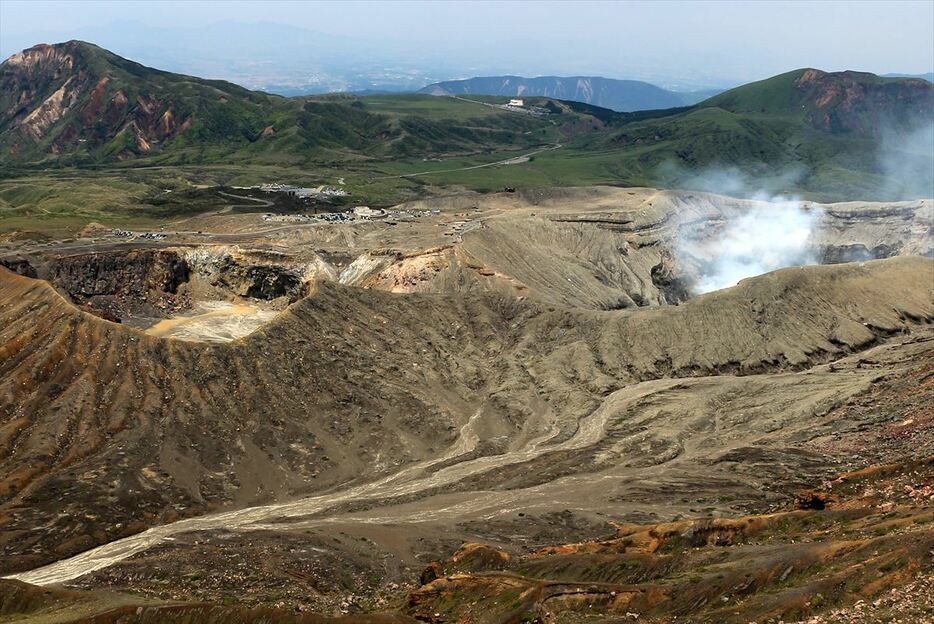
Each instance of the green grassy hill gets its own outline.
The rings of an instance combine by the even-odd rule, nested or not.
[[[803,121],[817,129],[839,135],[849,133],[870,136],[874,136],[885,130],[913,123],[920,119],[930,122],[934,109],[934,89],[929,81],[916,78],[884,78],[870,73],[849,71],[829,73],[813,69],[801,69],[739,87],[708,99],[698,105],[707,108],[718,108],[737,114],[781,116]]]
[[[688,109],[658,113],[648,118],[633,116],[619,120],[609,134],[583,139],[577,149],[601,154],[602,160],[615,161],[617,174],[624,183],[675,185],[703,188],[708,173],[729,170],[761,183],[764,190],[803,192],[818,199],[868,198],[893,199],[899,196],[931,196],[932,172],[934,168],[934,151],[926,140],[934,115],[934,86],[924,80],[883,78],[870,74],[851,72],[827,73],[805,68],[725,92]],[[903,163],[906,179],[893,180]]]
[[[287,98],[249,91],[224,81],[210,81],[151,69],[119,57],[92,44],[74,41],[52,46],[37,46],[7,59],[0,68],[0,148],[6,163],[87,165],[132,160],[163,164],[206,164],[230,161],[293,164],[329,161],[487,152],[499,149],[518,149],[556,140],[555,125],[538,117],[469,102],[421,95],[363,98],[328,96],[313,98]]]
[[[411,197],[431,188],[453,186],[489,190],[510,186],[609,184],[695,188],[740,194],[759,191],[798,193],[815,200],[888,199],[934,195],[934,157],[927,139],[934,125],[934,85],[922,79],[881,77],[859,72],[827,73],[812,69],[798,70],[732,89],[690,107],[621,113],[590,105],[544,98],[525,98],[527,104],[549,112],[543,116],[503,109],[504,98],[477,95],[464,99],[417,94],[285,98],[246,90],[224,81],[211,81],[150,69],[82,41],[32,47],[0,64],[0,167],[8,177],[47,167],[114,168],[153,166],[197,169],[202,179],[268,180],[270,166],[313,181],[345,176],[361,198],[376,203]],[[729,189],[722,186],[723,172],[746,181]],[[517,154],[532,154],[527,160],[511,161]]]
[[[65,44],[36,46],[13,56],[0,66],[0,145],[6,157],[22,162],[50,158],[66,162],[86,160],[123,160],[158,151],[184,134],[189,143],[237,145],[255,140],[262,133],[267,115],[286,100],[250,91],[227,82],[205,80],[152,69],[122,58],[91,44],[71,40]]]

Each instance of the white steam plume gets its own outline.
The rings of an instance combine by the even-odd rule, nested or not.
[[[811,238],[821,217],[821,211],[815,208],[807,209],[797,201],[773,201],[754,204],[747,212],[735,216],[714,236],[705,240],[681,240],[681,253],[691,257],[700,272],[693,289],[699,294],[732,286],[743,279],[772,271],[783,267],[815,264],[819,261]]]
[[[883,126],[880,130],[880,139],[877,154],[878,168],[884,180],[879,193],[883,199],[892,200],[934,197],[934,120],[916,120],[912,125],[899,128]]]

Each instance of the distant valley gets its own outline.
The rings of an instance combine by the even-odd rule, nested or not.
[[[41,214],[48,220],[71,219],[76,211],[94,215],[131,209],[164,216],[168,200],[163,190],[179,187],[177,177],[152,184],[153,167],[171,167],[191,183],[251,185],[280,180],[311,186],[346,181],[345,191],[357,202],[385,206],[454,188],[485,192],[511,187],[530,188],[600,184],[670,187],[727,192],[738,195],[793,194],[817,201],[860,199],[892,200],[931,196],[933,162],[929,149],[934,109],[934,84],[919,78],[885,78],[866,73],[801,69],[726,91],[692,105],[679,105],[678,95],[639,82],[545,79],[547,96],[521,91],[522,107],[506,105],[524,86],[510,83],[511,95],[345,94],[286,97],[245,89],[230,82],[203,79],[149,68],[86,42],[73,42],[36,46],[12,56],[0,66],[0,166],[8,179],[42,168],[52,177],[70,167],[94,168],[106,177],[109,168],[134,169],[143,185],[130,191],[125,182],[87,192],[88,201],[78,205],[66,199],[91,179],[43,185],[41,194],[9,181],[0,191],[0,212],[9,219]],[[620,112],[574,100],[610,98],[612,86],[635,85],[647,99],[629,105],[663,109]],[[456,86],[462,90],[480,88],[469,80]]]
[[[518,76],[490,76],[440,82],[425,87],[419,92],[434,95],[485,95],[518,97],[539,96],[581,102],[620,112],[670,108],[695,104],[722,91],[710,90],[682,92],[669,91],[643,81],[581,76],[562,77],[548,76],[529,78]]]

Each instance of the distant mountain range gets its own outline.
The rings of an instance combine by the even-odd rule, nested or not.
[[[930,82],[934,82],[934,72],[929,72],[922,74],[910,74],[892,73],[884,74],[883,77],[910,78],[917,78],[926,80]]]
[[[157,156],[161,162],[214,162],[229,158],[280,163],[312,160],[328,149],[352,157],[357,151],[370,157],[404,157],[411,154],[464,153],[538,145],[543,139],[532,132],[546,124],[537,118],[470,104],[440,119],[430,111],[423,116],[410,100],[399,104],[389,114],[363,103],[367,99],[345,95],[289,98],[246,89],[227,81],[209,80],[157,70],[126,59],[88,42],[73,41],[52,45],[40,44],[9,57],[0,67],[0,164],[52,161],[67,164],[110,162]],[[428,95],[401,95],[435,104]]]
[[[365,163],[485,154],[560,145],[561,149],[509,168],[510,183],[525,172],[539,184],[610,183],[724,190],[701,179],[708,171],[735,168],[760,183],[782,171],[797,174],[781,188],[799,189],[828,198],[884,198],[932,196],[934,84],[921,78],[886,78],[867,73],[801,69],[732,89],[687,107],[671,93],[641,82],[554,79],[545,97],[510,86],[509,96],[519,95],[546,115],[503,110],[506,97],[469,94],[481,104],[420,94],[357,96],[284,97],[248,90],[228,82],[202,79],[145,67],[86,42],[72,41],[63,44],[33,46],[0,64],[0,166],[57,166],[139,161],[148,164],[249,163],[303,165],[343,162]],[[621,83],[645,99],[617,100],[615,106],[653,109],[621,113],[573,99],[604,102],[613,83]]]
[[[670,108],[695,104],[720,92],[719,90],[684,92],[669,91],[646,82],[634,80],[622,80],[591,76],[574,76],[568,77],[546,76],[531,78],[516,76],[489,76],[439,82],[427,86],[418,92],[434,95],[481,95],[519,97],[539,96],[586,103],[620,112]]]

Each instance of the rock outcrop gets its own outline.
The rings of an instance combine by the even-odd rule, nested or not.
[[[140,250],[127,252],[91,253],[64,257],[54,260],[48,267],[48,280],[67,294],[76,303],[98,312],[104,311],[110,317],[119,318],[126,313],[160,316],[187,308],[190,302],[180,292],[180,287],[190,280],[189,268],[183,257],[175,251],[157,250]]]

